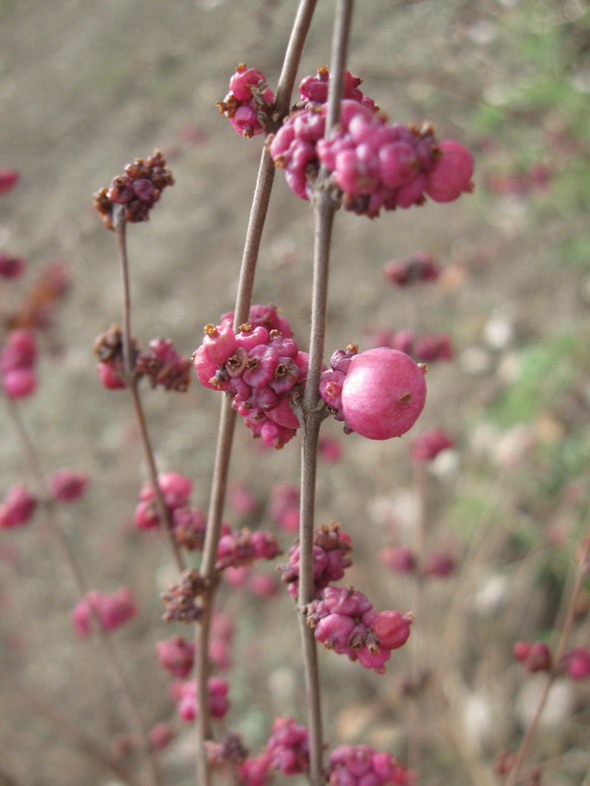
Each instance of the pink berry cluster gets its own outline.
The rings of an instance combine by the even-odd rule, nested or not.
[[[570,678],[576,681],[590,677],[590,650],[582,647],[576,647],[565,653],[561,659],[560,664]]]
[[[443,451],[454,447],[454,441],[448,434],[441,429],[435,428],[430,430],[423,432],[413,437],[410,443],[410,456],[412,460],[417,463],[422,463],[434,460],[438,454]]]
[[[307,97],[317,94],[320,99],[326,94],[329,77],[326,69],[321,78],[303,80],[306,89],[302,93],[303,106],[295,109],[270,141],[270,152],[276,166],[285,169],[288,185],[301,198],[310,200],[320,166],[324,166],[330,173],[333,184],[342,192],[342,203],[347,210],[374,217],[383,209],[390,210],[424,204],[427,195],[436,202],[449,202],[472,190],[473,159],[470,153],[455,140],[436,141],[432,125],[424,124],[421,129],[414,125],[389,124],[370,99],[356,93],[360,79],[345,74],[345,97],[341,104],[340,123],[329,138],[325,138],[326,104]],[[346,89],[355,83],[357,88]]]
[[[26,263],[23,258],[12,256],[4,252],[0,251],[0,277],[9,280],[19,279],[25,273],[26,267]]]
[[[220,113],[226,116],[237,133],[242,136],[249,138],[261,134],[268,129],[275,97],[272,91],[268,88],[266,79],[261,72],[253,68],[247,68],[245,64],[240,64],[229,80],[229,91],[224,100],[216,103]]]
[[[514,657],[521,662],[529,672],[543,671],[551,672],[553,667],[553,659],[550,648],[543,642],[530,642],[523,640],[516,643],[513,650]],[[563,654],[558,665],[558,670],[565,673],[572,679],[577,681],[590,677],[590,650],[583,647],[576,647]]]
[[[190,359],[176,351],[172,341],[159,338],[150,342],[150,347],[148,351],[139,352],[134,339],[131,346],[133,374],[137,380],[145,376],[153,388],[160,386],[167,390],[186,392],[190,381]],[[97,368],[102,383],[105,388],[114,390],[126,388],[124,369],[122,335],[119,326],[114,324],[108,331],[96,337],[94,344],[94,352],[99,361]]]
[[[330,755],[329,776],[329,786],[403,786],[411,786],[415,781],[413,773],[407,770],[389,753],[376,751],[368,745],[342,745],[332,751]]]
[[[281,552],[275,535],[269,532],[259,531],[252,532],[249,528],[244,527],[241,531],[222,535],[218,545],[216,569],[222,570],[227,568],[249,566],[255,559],[272,559]]]
[[[7,193],[15,187],[19,179],[19,175],[17,171],[11,168],[2,168],[0,171],[0,195]]]
[[[12,487],[0,505],[0,528],[6,529],[21,526],[29,522],[35,512],[38,502],[38,498],[26,489],[25,485],[19,484]]]
[[[80,498],[85,492],[89,479],[88,475],[68,468],[62,468],[48,476],[48,484],[53,497],[62,502],[70,502]]]
[[[227,695],[229,689],[229,685],[227,681],[218,677],[210,677],[207,682],[209,710],[210,716],[214,719],[220,719],[224,717],[229,709],[230,703]],[[181,719],[188,722],[195,720],[199,713],[197,699],[196,680],[189,680],[181,687],[180,694],[180,698],[177,708],[178,714]]]
[[[27,397],[33,394],[37,387],[37,378],[34,368],[38,355],[37,344],[34,333],[30,330],[20,328],[12,330],[8,333],[5,344],[0,352],[0,374],[4,391],[9,398],[17,399]]]
[[[194,663],[194,655],[195,649],[193,643],[178,635],[166,640],[156,643],[156,654],[159,664],[173,676],[179,678],[186,678],[192,671]]]
[[[232,326],[233,314],[223,315],[218,326],[210,324],[204,328],[205,336],[201,345],[192,356],[198,378],[205,387],[224,392],[233,399],[233,407],[244,419],[245,424],[251,429],[254,437],[261,437],[266,445],[280,449],[292,438],[300,423],[290,404],[292,391],[296,385],[303,385],[308,369],[308,354],[299,351],[287,321],[280,317],[273,306],[252,306],[248,324],[242,325],[239,333],[235,333]]]
[[[386,264],[384,268],[384,273],[387,280],[399,287],[405,287],[417,283],[435,281],[438,277],[440,273],[440,269],[435,263],[433,257],[429,254],[425,252],[418,252],[405,261],[394,260]]]
[[[381,562],[392,571],[400,573],[412,573],[423,578],[427,577],[446,578],[451,575],[455,568],[455,559],[445,551],[434,551],[420,561],[410,548],[403,546],[390,546],[382,549],[379,555]]]
[[[339,350],[332,355],[330,370],[323,372],[319,390],[321,396],[332,410],[336,419],[344,421],[347,433],[354,431],[369,439],[382,440],[400,436],[412,427],[422,411],[426,399],[425,366],[418,365],[405,353],[385,347],[378,348],[358,354],[356,345],[350,344],[346,351]]]
[[[200,509],[190,506],[188,502],[192,491],[192,483],[188,477],[176,472],[168,472],[158,474],[158,485],[171,522],[172,533],[178,543],[188,550],[201,550],[203,546],[206,527],[206,516]],[[140,529],[154,529],[163,526],[158,508],[156,491],[150,483],[146,483],[140,492],[139,501],[134,514],[135,525]]]
[[[247,758],[237,771],[239,783],[243,786],[265,786],[274,772],[278,771],[285,775],[295,775],[307,772],[309,765],[309,733],[307,728],[297,724],[293,718],[287,717],[279,717],[274,720],[268,743],[256,757]]]
[[[71,620],[76,634],[81,637],[87,637],[91,632],[93,620],[97,618],[102,629],[106,631],[113,631],[137,615],[137,608],[131,591],[127,588],[123,588],[111,594],[103,593],[94,590],[88,591],[75,607],[71,614]]]
[[[307,608],[307,624],[314,629],[315,638],[323,644],[325,648],[332,649],[339,654],[346,654],[353,661],[358,660],[364,668],[375,670],[379,675],[385,672],[385,663],[390,659],[391,651],[402,646],[408,639],[413,618],[411,612],[404,615],[397,611],[389,610],[377,613],[366,596],[350,587],[327,587],[324,591],[321,599],[313,601]]]
[[[93,196],[93,202],[105,227],[114,230],[112,210],[118,205],[124,206],[124,216],[126,221],[133,223],[149,220],[149,211],[159,199],[163,189],[174,184],[173,176],[167,167],[164,155],[159,151],[155,151],[153,155],[145,159],[136,159],[134,163],[126,166],[123,174],[114,178],[109,188],[103,188]]]
[[[352,565],[352,559],[348,556],[353,547],[350,536],[341,530],[339,523],[332,522],[328,525],[323,525],[314,530],[313,561],[314,591],[314,598],[323,598],[323,593],[330,583],[342,579],[345,573],[345,569]],[[299,586],[300,564],[300,547],[297,543],[288,550],[289,562],[276,566],[282,581],[288,585],[288,592],[293,598],[297,598]]]
[[[450,337],[446,334],[425,334],[416,337],[413,332],[408,330],[393,331],[381,329],[374,331],[371,335],[371,342],[375,348],[386,347],[400,351],[412,356],[418,362],[428,363],[443,360],[451,360],[454,356],[454,348]]]

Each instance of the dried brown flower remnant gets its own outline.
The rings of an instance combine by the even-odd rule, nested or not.
[[[162,190],[167,186],[175,184],[172,174],[166,165],[166,161],[163,152],[155,151],[153,156],[146,159],[136,159],[134,163],[126,166],[123,174],[114,178],[109,188],[103,188],[93,196],[93,202],[106,228],[113,230],[113,209],[115,205],[123,205],[125,220],[133,223],[148,220],[150,210],[159,199]]]

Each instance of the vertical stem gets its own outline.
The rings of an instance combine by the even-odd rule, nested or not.
[[[310,764],[309,779],[312,786],[323,784],[323,736],[321,714],[321,694],[316,644],[312,630],[306,626],[303,610],[314,598],[313,561],[313,542],[317,454],[320,425],[326,414],[319,393],[325,334],[331,235],[337,203],[333,196],[326,172],[322,169],[319,174],[314,199],[314,214],[315,222],[310,349],[309,367],[300,415],[302,426],[302,447],[301,470],[299,606],[305,674],[307,711],[310,736]],[[353,0],[339,0],[335,19],[326,128],[326,139],[339,119],[341,98],[343,90],[343,78],[353,6]]]
[[[160,519],[163,523],[173,555],[175,563],[179,571],[185,570],[185,562],[178,545],[173,535],[172,523],[170,513],[165,503],[158,479],[158,473],[138,387],[138,381],[133,368],[133,353],[131,331],[131,304],[129,267],[126,240],[126,223],[123,206],[117,206],[114,211],[114,223],[121,266],[123,298],[123,314],[122,337],[125,380],[131,396],[136,421],[140,434],[150,481],[156,495],[156,504]]]
[[[199,786],[210,786],[211,778],[204,742],[211,735],[207,686],[210,668],[208,653],[209,636],[214,597],[217,581],[215,566],[228,478],[236,415],[229,400],[224,398],[222,402],[205,540],[200,572],[211,584],[203,596],[203,616],[195,631],[196,653],[195,673],[199,711],[197,719],[197,775]],[[248,320],[260,245],[274,178],[275,169],[268,150],[263,149],[247,231],[239,278],[234,314],[234,329],[238,330],[240,325]],[[294,83],[302,51],[309,29],[317,0],[300,0],[287,48],[276,95],[275,110],[282,119],[288,112]]]
[[[566,616],[558,644],[553,656],[553,664],[552,669],[548,676],[536,710],[530,722],[519,751],[507,778],[505,786],[514,786],[521,767],[532,743],[538,722],[544,708],[550,689],[559,673],[559,662],[562,658],[573,623],[578,597],[587,573],[588,560],[590,556],[590,527],[585,538],[583,551],[577,569],[575,581]]]
[[[46,528],[72,575],[80,597],[85,596],[88,591],[86,581],[67,540],[57,520],[56,504],[47,485],[42,468],[32,441],[23,421],[18,408],[12,400],[7,398],[9,413],[18,433],[29,468],[39,495],[44,501],[45,522]],[[141,744],[149,783],[153,786],[160,786],[160,779],[156,764],[150,752],[148,732],[129,682],[125,674],[110,636],[102,627],[97,611],[92,604],[88,604],[97,628],[97,633],[106,662],[110,668],[112,678],[117,687],[128,715],[130,725]]]

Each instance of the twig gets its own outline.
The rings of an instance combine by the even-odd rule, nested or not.
[[[199,786],[210,786],[211,779],[204,742],[210,735],[210,726],[207,685],[210,668],[208,656],[210,625],[217,576],[215,566],[228,478],[236,414],[229,400],[224,398],[222,402],[215,462],[213,472],[206,533],[200,572],[211,584],[203,596],[203,617],[196,627],[196,656],[195,673],[199,711],[197,719],[197,774]],[[254,196],[250,214],[241,266],[234,312],[234,330],[239,330],[240,325],[248,320],[260,245],[274,178],[275,169],[268,150],[264,149],[262,153]],[[275,111],[282,118],[287,114],[298,66],[317,0],[300,0],[287,49],[276,95]]]
[[[39,496],[44,502],[43,506],[46,529],[72,574],[79,596],[84,597],[89,590],[82,572],[58,521],[56,505],[49,488],[34,446],[17,406],[13,400],[6,397],[10,418],[14,424],[20,440],[25,459]],[[152,786],[160,786],[159,774],[154,760],[151,754],[147,729],[130,685],[126,677],[110,636],[102,627],[98,613],[93,603],[88,604],[96,625],[105,660],[109,665],[112,677],[117,687],[127,711],[130,725],[141,744],[144,754],[147,776]]]
[[[572,626],[575,614],[575,610],[578,598],[586,573],[587,565],[590,554],[590,525],[585,538],[581,557],[577,568],[575,580],[566,616],[558,644],[554,652],[552,669],[549,673],[536,710],[529,724],[519,751],[511,768],[505,786],[514,786],[519,772],[532,742],[538,722],[543,710],[550,690],[559,673],[559,663],[563,655]]]
[[[36,716],[45,718],[59,733],[68,742],[78,751],[131,786],[135,786],[137,782],[122,764],[112,755],[110,751],[95,741],[84,732],[79,723],[63,713],[59,708],[46,699],[40,697],[36,691],[32,692],[22,685],[15,675],[8,669],[0,664],[0,678],[3,686],[7,686],[15,695],[17,700],[32,711]]]
[[[305,671],[307,712],[310,737],[310,758],[309,781],[312,786],[323,784],[323,737],[321,713],[321,695],[316,644],[313,632],[305,623],[303,609],[314,599],[313,560],[313,542],[317,453],[320,425],[326,414],[319,392],[324,346],[330,254],[331,233],[337,205],[331,190],[327,173],[323,168],[319,173],[314,196],[314,215],[315,221],[311,329],[309,367],[302,404],[299,414],[302,430],[300,528],[299,616]],[[333,35],[329,93],[325,135],[327,139],[339,119],[343,85],[343,79],[354,0],[338,0]]]
[[[126,242],[126,224],[124,206],[118,205],[113,212],[113,222],[115,230],[121,266],[123,297],[123,319],[122,330],[123,358],[125,381],[130,393],[136,420],[139,430],[151,485],[156,495],[156,504],[160,519],[163,523],[178,571],[182,571],[186,568],[184,558],[174,537],[170,513],[165,503],[158,479],[158,473],[148,431],[138,386],[138,380],[133,368],[131,325],[131,304],[129,267]]]

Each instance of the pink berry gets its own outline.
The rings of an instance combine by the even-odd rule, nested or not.
[[[443,140],[437,145],[442,155],[436,162],[429,175],[425,190],[428,195],[435,201],[442,203],[453,201],[464,192],[470,193],[473,189],[471,179],[473,172],[473,158],[470,152],[455,140]]]
[[[406,354],[389,348],[378,348],[361,353],[353,357],[342,388],[342,408],[347,425],[361,435],[371,439],[383,440],[402,435],[412,427],[423,409],[426,395],[425,371]]]
[[[409,639],[410,632],[411,616],[403,615],[400,612],[392,610],[388,610],[379,613],[371,623],[371,627],[378,637],[381,647],[390,650],[396,649],[402,646]]]
[[[102,362],[97,364],[97,369],[102,383],[105,388],[110,390],[123,389],[127,386],[124,381],[120,379],[111,363]]]
[[[64,468],[51,474],[48,479],[48,483],[55,498],[61,501],[72,501],[81,497],[84,493],[89,477],[84,473],[76,472],[68,468]]]
[[[29,368],[19,368],[8,371],[3,375],[2,380],[5,392],[8,397],[13,399],[24,398],[33,394],[37,386],[37,378],[35,373]]]
[[[19,174],[15,169],[5,168],[0,170],[0,194],[8,193],[17,183],[19,179]]]

